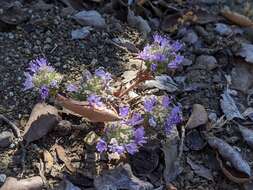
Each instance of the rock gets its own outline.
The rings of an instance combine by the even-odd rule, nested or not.
[[[92,26],[96,28],[105,28],[106,26],[105,20],[101,15],[100,13],[94,10],[87,11],[83,10],[84,11],[79,12],[72,17],[80,24],[86,26]]]
[[[0,174],[0,183],[4,183],[7,177],[5,174]]]
[[[241,46],[241,47],[236,54],[237,55],[241,56],[242,57],[246,59],[244,60],[250,63],[253,63],[253,44],[242,43]]]
[[[83,39],[87,38],[90,34],[91,27],[82,27],[82,28],[74,30],[71,32],[71,36],[73,40],[79,39]]]
[[[191,30],[192,31],[188,31],[185,35],[182,40],[187,43],[190,44],[194,44],[198,41],[198,37],[196,33],[195,32]]]
[[[218,23],[214,26],[216,26],[215,29],[215,31],[219,34],[223,36],[226,36],[232,33],[232,29],[227,25],[222,23]]]
[[[214,56],[206,55],[202,55],[198,57],[197,56],[196,62],[194,66],[194,69],[201,69],[210,71],[214,69],[218,66],[217,63],[217,61],[215,57]]]
[[[192,60],[185,58],[184,58],[182,62],[182,65],[185,66],[191,66],[193,64]]]
[[[151,29],[147,21],[140,16],[135,16],[134,12],[129,9],[128,10],[127,20],[129,24],[129,25],[136,28],[142,33],[144,37],[148,37],[147,36],[151,31]]]
[[[187,128],[192,129],[198,127],[198,126],[206,124],[208,120],[208,115],[204,107],[205,106],[203,106],[199,104],[194,104],[193,106],[192,113],[186,125]]]
[[[249,89],[250,89],[253,84],[253,70],[250,66],[243,64],[239,64],[241,65],[237,65],[234,69],[233,67],[231,74],[232,82],[232,88],[240,91],[246,94],[247,94]]]
[[[121,189],[136,190],[149,190],[153,189],[153,185],[148,182],[143,181],[139,179],[135,176],[133,174],[131,168],[129,164],[125,164],[114,169],[105,171],[103,174],[99,176],[94,179],[94,183],[95,189],[100,190],[117,190]]]
[[[5,132],[0,133],[0,148],[5,148],[7,147],[12,143],[13,139],[13,135],[12,133],[8,131],[3,131]]]

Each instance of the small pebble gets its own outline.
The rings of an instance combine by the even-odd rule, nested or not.
[[[0,174],[0,183],[4,183],[7,177],[5,174]]]

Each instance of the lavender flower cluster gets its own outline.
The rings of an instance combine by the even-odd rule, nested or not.
[[[144,127],[141,126],[144,120],[141,114],[135,112],[132,114],[130,114],[130,109],[128,106],[124,106],[119,108],[119,115],[123,118],[122,121],[116,123],[110,124],[110,125],[106,127],[105,133],[105,137],[101,138],[98,142],[96,147],[99,152],[110,151],[108,152],[120,155],[121,155],[125,153],[133,154],[137,152],[138,152],[139,147],[146,143],[146,139],[145,134]]]
[[[93,75],[87,70],[86,69],[83,73],[83,78],[79,85],[71,84],[67,85],[67,90],[73,98],[80,100],[87,100],[91,106],[96,107],[100,107],[104,105],[102,102],[102,96],[105,95],[109,93],[109,85],[112,80],[111,75],[109,72],[105,72],[103,68],[98,68],[97,70],[96,68],[94,75]]]
[[[160,73],[164,72],[168,69],[176,69],[182,62],[183,61],[183,57],[179,52],[182,48],[183,45],[178,41],[173,41],[168,38],[157,34],[153,36],[153,43],[151,44],[146,45],[143,50],[139,53],[138,58],[142,59],[145,63],[148,69],[154,72]]]
[[[24,84],[24,90],[26,90],[34,88],[39,91],[41,99],[43,100],[47,99],[50,95],[55,95],[59,87],[59,85],[62,79],[62,76],[58,73],[57,73],[53,67],[49,65],[48,61],[44,58],[40,58],[33,60],[29,63],[29,67],[27,72],[25,72],[25,76],[26,78]]]
[[[151,98],[147,98],[144,100],[144,104],[145,118],[150,126],[156,128],[164,128],[166,134],[170,134],[171,130],[178,124],[182,122],[182,112],[180,107],[178,106],[174,106],[173,108],[170,98],[167,96],[163,96],[162,100],[158,101],[157,97],[153,96]]]
[[[96,145],[97,151],[101,153],[107,151],[111,153],[115,153],[119,155],[126,154],[124,153],[134,154],[138,151],[139,147],[146,143],[145,132],[143,127],[139,127],[135,129],[134,127],[124,124],[120,123],[122,124],[118,125],[112,124],[106,128],[105,137],[100,139]]]

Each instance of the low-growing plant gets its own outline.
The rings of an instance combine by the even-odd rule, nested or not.
[[[182,121],[182,112],[180,107],[172,103],[172,99],[167,96],[160,97],[152,96],[143,100],[142,110],[133,110],[128,106],[123,106],[119,107],[119,113],[116,113],[115,120],[102,120],[105,121],[115,121],[113,122],[106,122],[102,134],[97,143],[96,147],[98,152],[107,152],[120,155],[127,153],[132,154],[136,153],[140,147],[149,140],[145,136],[145,127],[150,127],[167,135],[171,132],[172,128]],[[71,98],[80,102],[85,101],[88,103],[84,110],[83,104],[68,102],[84,116],[94,117],[94,113],[108,117],[102,112],[96,112],[93,110],[103,110],[106,106],[107,102],[115,98],[117,98],[111,87],[112,79],[112,75],[100,67],[93,74],[86,70],[84,71],[82,80],[76,83],[69,83],[66,87],[67,95]],[[144,61],[146,68],[139,71],[135,81],[131,86],[124,91],[119,93],[117,96],[121,97],[134,87],[138,86],[139,83],[152,78],[156,75],[165,73],[169,70],[178,68],[183,59],[179,52],[183,45],[177,41],[173,41],[166,37],[165,38],[157,34],[153,36],[153,42],[145,46],[143,50],[139,53],[138,58]],[[59,90],[59,85],[62,80],[62,75],[56,72],[53,67],[49,65],[48,61],[44,58],[39,58],[32,61],[31,62],[27,72],[25,72],[26,79],[24,84],[25,90],[34,89],[40,93],[41,99],[45,101],[49,96],[55,96]],[[58,95],[65,103],[68,98]],[[83,114],[83,112],[88,113],[90,114]]]

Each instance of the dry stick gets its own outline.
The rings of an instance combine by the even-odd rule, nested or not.
[[[144,73],[148,71],[140,71],[140,76],[138,76],[137,80],[128,88],[124,91],[121,93],[120,92],[119,98],[123,97],[125,95],[131,90],[140,84],[140,83],[145,81],[151,79],[151,75],[148,73]]]
[[[183,125],[181,129],[182,130],[181,133],[182,133],[181,136],[179,150],[178,160],[180,160],[182,156],[183,152],[184,145],[185,133],[185,126]]]
[[[25,166],[26,150],[24,146],[22,141],[22,137],[19,129],[16,125],[17,124],[15,124],[4,116],[5,115],[0,114],[0,119],[4,120],[7,124],[9,124],[12,129],[14,134],[16,137],[17,138],[18,138],[20,146],[21,146],[22,153],[21,157],[21,161],[22,171],[24,171],[25,167]]]
[[[0,119],[1,119],[7,123],[8,124],[9,124],[12,129],[14,133],[17,138],[21,138],[21,134],[19,128],[11,121],[4,116],[5,115],[0,114]]]

